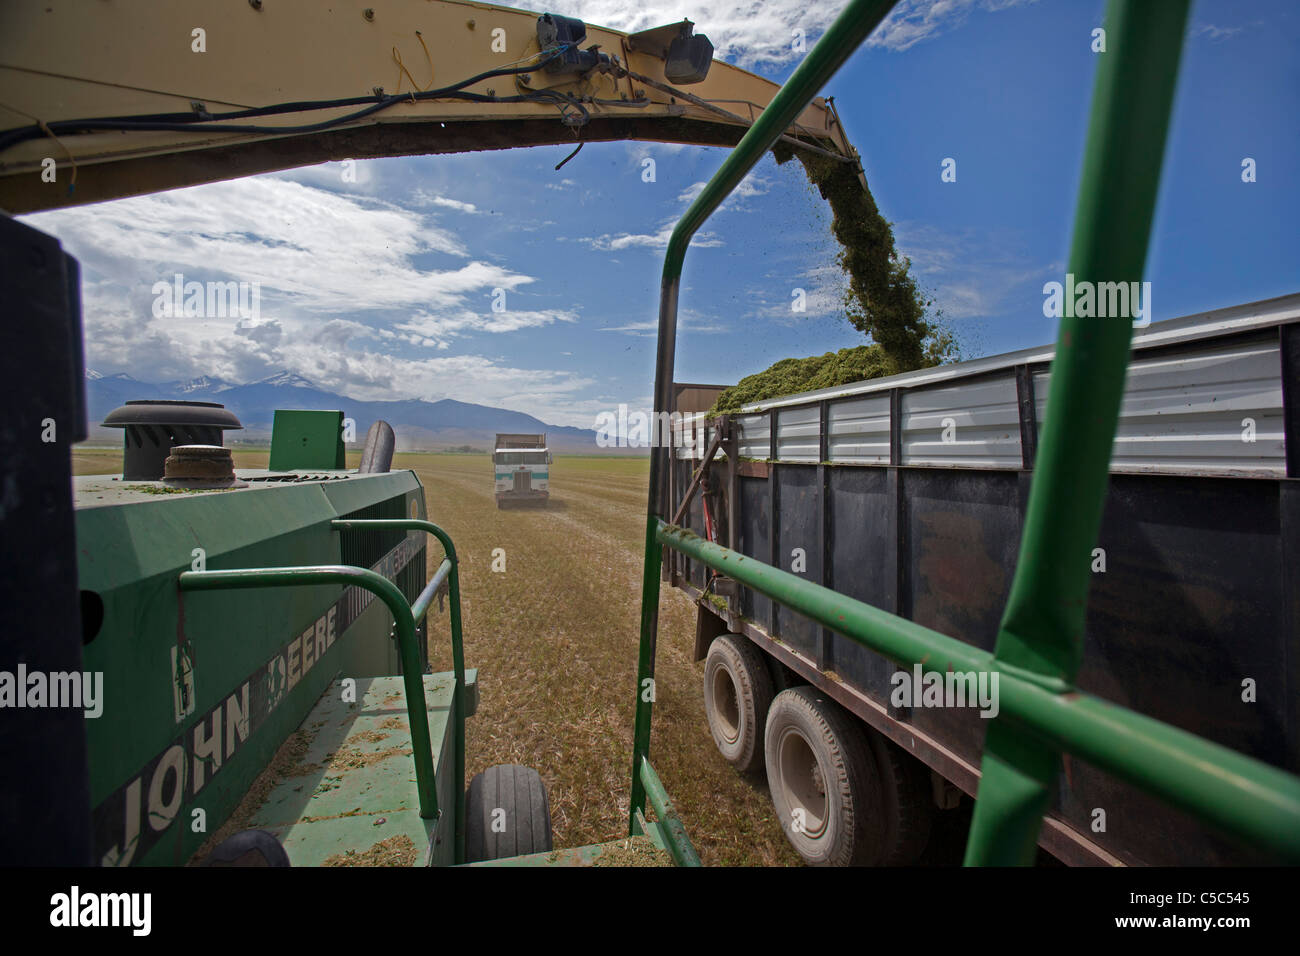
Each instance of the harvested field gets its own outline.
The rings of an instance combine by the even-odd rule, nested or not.
[[[629,798],[644,517],[648,477],[648,458],[556,457],[548,507],[497,509],[492,492],[492,468],[487,456],[399,455],[394,466],[413,468],[424,484],[430,516],[449,530],[461,556],[466,662],[480,668],[481,706],[468,728],[467,776],[500,762],[534,766],[548,784],[557,848],[602,842],[624,833]],[[742,778],[718,754],[703,715],[702,666],[691,661],[695,608],[689,598],[663,587],[651,757],[706,865],[766,865],[799,863],[775,820],[763,778]],[[445,618],[431,626],[431,657],[437,669],[450,668]],[[505,549],[505,573],[491,571],[494,548]]]
[[[648,473],[648,458],[556,456],[549,506],[498,510],[493,496],[491,463],[487,455],[399,454],[393,467],[414,469],[424,486],[430,517],[450,532],[460,554],[466,662],[480,670],[481,706],[467,726],[467,778],[497,763],[520,763],[536,768],[548,785],[557,849],[607,841],[625,834],[629,795],[642,544]],[[691,661],[695,608],[685,595],[663,588],[651,757],[704,863],[714,865],[794,865],[801,861],[786,842],[773,815],[764,779],[739,776],[717,752],[703,715],[702,666]],[[74,469],[78,474],[120,472],[120,449],[75,448]],[[435,670],[451,669],[446,615],[430,619],[430,657]],[[237,467],[265,467],[266,451],[235,450]],[[492,572],[493,550],[504,549],[505,572]]]

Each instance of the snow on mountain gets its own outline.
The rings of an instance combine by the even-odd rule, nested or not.
[[[252,384],[257,385],[269,385],[279,387],[290,387],[315,388],[314,384],[297,373],[286,370],[281,370],[273,375]]]

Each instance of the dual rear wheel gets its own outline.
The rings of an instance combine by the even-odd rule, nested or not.
[[[836,702],[812,686],[793,686],[775,694],[766,656],[746,637],[729,633],[715,639],[706,658],[704,681],[705,710],[712,735],[723,756],[741,772],[766,771],[773,806],[791,845],[809,865],[906,865],[916,861],[928,841],[932,812],[927,771],[879,733],[866,727]]]

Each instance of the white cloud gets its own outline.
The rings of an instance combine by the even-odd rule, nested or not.
[[[1037,286],[1051,270],[1036,261],[1013,236],[991,236],[987,230],[939,228],[909,223],[894,224],[898,250],[912,261],[912,271],[923,291],[931,293],[947,319],[983,318],[1005,309],[1011,296],[1018,288],[1031,281]]]
[[[403,337],[412,344],[444,348],[455,335],[468,331],[495,333],[510,332],[525,328],[543,327],[558,322],[574,322],[577,318],[575,313],[562,310],[549,310],[531,311],[509,310],[501,313],[492,312],[480,313],[469,311],[433,314],[422,312],[393,327],[398,331],[410,334]]]
[[[289,350],[290,366],[318,385],[363,401],[416,397],[433,402],[447,397],[525,412],[552,424],[590,427],[589,401],[576,397],[584,390],[595,384],[595,380],[563,371],[515,367],[481,355],[408,358],[365,349],[331,353],[299,346]]]
[[[415,267],[412,257],[433,252],[461,259],[469,258],[460,240],[416,213],[271,177],[237,180],[32,216],[30,222],[63,238],[85,266],[128,285],[149,287],[176,272],[260,283],[263,296],[277,296],[318,312],[352,312],[359,306],[370,309],[401,308],[415,304],[456,305],[467,292],[497,288],[515,289],[533,279],[478,260],[445,270]]]
[[[740,182],[723,203],[719,206],[718,211],[733,211],[744,206],[742,200],[763,195],[769,192],[772,183],[752,172]],[[679,194],[678,201],[685,203],[693,202],[702,192],[707,183],[701,181],[694,183]]]
[[[585,237],[579,240],[597,251],[617,251],[637,247],[657,249],[666,249],[673,230],[679,220],[675,217],[662,225],[656,233],[630,234],[632,233],[606,234],[596,237]],[[700,233],[691,241],[694,248],[720,247],[724,243],[709,233]]]
[[[695,30],[708,36],[714,45],[716,57],[748,69],[789,64],[805,55],[794,50],[794,31],[802,30],[808,50],[846,6],[846,0],[692,0],[689,9],[657,0],[629,6],[624,0],[554,0],[548,8],[551,12],[577,17],[589,24],[633,32],[680,21],[685,13],[696,25]],[[1035,0],[902,0],[868,40],[869,45],[898,52],[960,26],[973,10],[993,12]]]
[[[1035,0],[900,0],[888,16],[867,40],[867,46],[898,52],[902,52],[919,43],[960,27],[972,11],[995,12],[1037,1]]]
[[[632,6],[621,0],[555,0],[548,8],[552,12],[582,18],[586,23],[631,32],[652,28],[679,21],[686,15],[696,24],[696,31],[708,36],[714,45],[716,57],[751,69],[762,64],[784,64],[799,57],[792,49],[792,29],[803,28],[808,41],[821,34],[845,5],[844,0],[711,0],[693,0],[687,10],[675,4],[652,0]]]
[[[362,196],[337,193],[268,175],[26,217],[37,227],[56,235],[83,264],[83,308],[89,364],[108,373],[125,372],[148,383],[210,375],[235,382],[255,381],[285,369],[329,391],[366,400],[455,397],[528,412],[558,424],[589,424],[585,408],[573,404],[592,381],[570,372],[519,367],[482,355],[409,356],[411,343],[444,349],[460,335],[501,333],[577,321],[574,310],[514,308],[499,313],[488,310],[496,288],[509,291],[512,305],[535,277],[470,258],[459,237],[434,225],[425,214]],[[160,280],[170,282],[177,271],[190,280],[259,283],[261,307],[257,318],[154,316],[152,286]],[[429,258],[451,260],[445,269],[428,266]]]
[[[1192,33],[1193,37],[1207,36],[1212,42],[1216,42],[1228,39],[1244,31],[1245,27],[1220,27],[1210,24],[1200,24],[1193,29]]]
[[[678,316],[678,332],[685,332],[711,334],[729,332],[730,328],[694,310],[687,309],[680,312]],[[658,320],[647,320],[597,328],[598,332],[611,332],[640,337],[657,338]]]
[[[426,206],[438,206],[469,214],[476,214],[481,212],[475,204],[454,199],[431,193],[421,189],[416,191],[412,199],[413,205]]]

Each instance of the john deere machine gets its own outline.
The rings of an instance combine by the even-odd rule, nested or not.
[[[37,706],[0,711],[0,861],[66,864],[183,863],[225,824],[239,830],[200,859],[308,863],[359,856],[422,864],[459,861],[590,862],[628,847],[627,841],[549,853],[544,796],[526,768],[495,769],[463,790],[463,722],[473,711],[478,679],[462,660],[455,550],[410,472],[388,472],[385,428],[373,429],[357,471],[339,468],[339,445],[319,440],[322,419],[291,421],[273,441],[274,471],[233,468],[219,441],[221,409],[121,411],[127,441],[154,442],[152,471],[105,478],[70,480],[69,446],[86,435],[78,266],[51,237],[6,217],[0,223],[3,301],[0,454],[0,671],[47,675],[103,672],[103,714]],[[662,274],[655,412],[671,412],[680,275],[691,237],[773,145],[857,163],[831,106],[813,97],[891,9],[886,0],[853,0],[782,88],[711,59],[711,44],[687,22],[627,35],[478,3],[375,0],[324,7],[306,0],[195,5],[74,4],[45,0],[0,11],[0,207],[15,215],[330,160],[634,138],[735,146],[672,233]],[[649,761],[658,613],[665,547],[866,650],[930,676],[965,671],[1000,677],[1000,703],[968,777],[977,795],[966,859],[971,864],[1031,862],[1068,754],[1249,844],[1300,860],[1300,781],[1293,774],[1077,689],[1088,589],[1130,347],[1129,322],[1065,318],[1054,356],[1014,578],[994,644],[982,649],[694,534],[674,521],[669,447],[652,452],[646,530],[629,826],[655,858],[699,862]],[[1069,270],[1086,281],[1141,280],[1188,4],[1111,1],[1108,54],[1100,59]],[[882,828],[866,769],[830,792],[837,768],[803,758],[800,777],[782,777],[810,802],[847,801]],[[454,668],[426,675],[421,625],[445,584]],[[829,862],[863,862],[870,843],[845,844]],[[1296,514],[1290,467],[1278,506]],[[438,540],[442,557],[426,562],[427,536]],[[131,56],[105,37],[132,37]],[[330,460],[298,457],[313,446]]]

